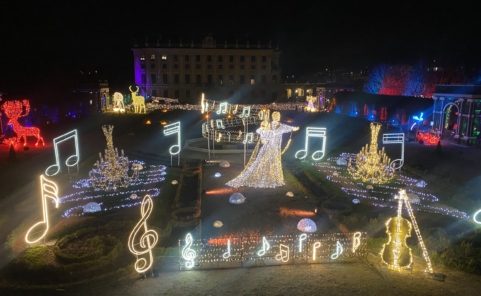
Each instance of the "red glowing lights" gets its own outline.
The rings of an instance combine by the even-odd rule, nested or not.
[[[19,143],[23,138],[23,146],[27,146],[27,137],[35,137],[37,141],[36,140],[35,147],[42,141],[42,145],[45,145],[43,138],[40,133],[40,129],[36,127],[25,127],[18,122],[19,118],[24,117],[28,115],[30,111],[30,104],[28,100],[14,100],[10,101],[6,101],[2,106],[1,110],[2,109],[9,120],[8,120],[7,124],[12,127],[13,131],[16,135],[15,137],[9,139],[10,143],[13,144]]]

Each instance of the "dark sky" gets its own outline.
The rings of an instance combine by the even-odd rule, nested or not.
[[[132,80],[132,59],[130,49],[134,42],[143,43],[147,36],[152,42],[159,38],[189,41],[193,38],[197,40],[211,32],[218,41],[249,38],[254,45],[259,40],[273,40],[274,44],[279,43],[282,53],[283,73],[305,74],[321,69],[326,65],[337,67],[363,67],[382,62],[395,63],[414,63],[420,60],[430,61],[434,59],[443,64],[479,67],[481,60],[481,17],[473,4],[463,4],[460,0],[447,5],[440,1],[427,3],[400,1],[385,1],[385,5],[369,4],[364,1],[348,2],[336,1],[288,2],[275,5],[260,2],[232,1],[192,4],[186,1],[131,1],[125,4],[116,1],[109,5],[84,0],[73,5],[67,1],[38,1],[34,4],[27,4],[20,0],[0,5],[0,35],[2,39],[0,47],[0,92],[6,93],[8,97],[23,96],[44,98],[51,92],[56,94],[70,87],[80,71],[98,69],[114,88],[123,87]]]

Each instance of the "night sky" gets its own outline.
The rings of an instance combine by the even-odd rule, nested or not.
[[[182,1],[153,1],[149,4],[139,1],[123,4],[118,1],[110,5],[84,1],[74,4],[64,1],[56,3],[27,4],[20,1],[0,5],[0,35],[2,39],[0,50],[0,91],[7,97],[28,97],[32,99],[66,99],[64,93],[71,88],[79,78],[79,73],[98,70],[101,77],[108,80],[112,89],[123,88],[133,80],[131,47],[136,42],[143,45],[147,37],[152,44],[158,39],[165,42],[170,39],[175,42],[181,38],[187,44],[191,39],[198,40],[211,32],[221,45],[225,39],[232,41],[249,39],[252,45],[259,40],[273,40],[274,45],[278,43],[282,51],[281,61],[284,74],[309,74],[327,67],[365,68],[380,63],[415,63],[421,60],[429,63],[435,59],[439,65],[462,66],[474,69],[481,65],[481,17],[473,4],[462,4],[458,0],[450,7],[439,1],[430,4],[408,3],[404,1],[388,2],[383,6],[367,4],[363,1],[349,2],[334,1],[327,3],[322,2],[300,4],[299,0],[273,6],[267,3],[241,1],[237,3],[233,1],[193,4]]]

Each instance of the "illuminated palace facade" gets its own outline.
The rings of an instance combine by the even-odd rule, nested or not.
[[[444,139],[452,139],[467,144],[481,144],[481,85],[437,85],[433,97],[433,130]]]
[[[272,48],[271,44],[250,44],[250,42],[230,44],[226,42],[219,45],[213,37],[209,36],[202,40],[201,44],[190,43],[168,44],[163,46],[159,44],[155,46],[133,47],[135,83],[140,87],[142,93],[146,98],[159,97],[178,99],[182,102],[197,102],[201,96],[202,91],[209,98],[217,99],[250,100],[254,102],[269,102],[281,95],[279,58],[280,54],[279,50]]]

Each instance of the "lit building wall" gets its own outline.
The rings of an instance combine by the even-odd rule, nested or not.
[[[174,46],[133,48],[134,64],[134,76],[135,82],[141,89],[144,96],[177,98],[184,102],[193,102],[199,100],[201,92],[205,92],[207,97],[218,99],[224,99],[233,98],[241,101],[247,99],[254,101],[271,101],[281,96],[280,80],[279,51],[268,46],[263,47],[259,44],[253,46],[246,43],[243,47],[238,44],[232,45],[224,44],[219,47],[211,37],[207,37],[200,45],[191,44]]]

